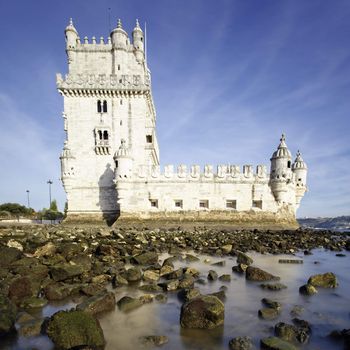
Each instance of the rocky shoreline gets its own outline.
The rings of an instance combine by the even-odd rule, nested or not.
[[[225,309],[225,289],[203,296],[197,287],[201,282],[198,271],[190,266],[202,254],[220,257],[234,257],[238,260],[232,268],[232,273],[244,274],[247,281],[261,281],[261,289],[280,290],[285,286],[278,281],[279,277],[259,268],[246,253],[252,251],[264,254],[293,254],[300,251],[311,255],[314,248],[322,248],[336,252],[341,256],[343,250],[350,250],[350,234],[305,229],[277,231],[261,230],[239,230],[227,228],[203,227],[185,228],[181,227],[155,228],[125,226],[109,228],[105,227],[41,226],[0,226],[0,341],[16,332],[21,336],[28,337],[47,334],[58,349],[71,349],[77,347],[88,347],[102,350],[106,344],[98,319],[116,307],[122,312],[130,312],[150,302],[167,303],[167,292],[177,292],[183,303],[179,320],[182,328],[212,329],[223,325]],[[311,334],[307,321],[296,318],[294,324],[277,323],[272,337],[261,339],[261,349],[293,349],[308,341]],[[80,302],[74,310],[60,311],[48,319],[35,318],[30,310],[39,310],[51,302],[78,297]],[[305,285],[300,286],[300,293],[310,295],[317,293],[317,288],[335,288],[338,283],[334,274],[329,272],[323,275],[311,276]],[[276,301],[268,299],[262,301],[264,307],[258,310],[259,317],[266,319],[277,318],[281,305]],[[166,335],[152,335],[140,338],[140,345],[155,347],[165,344],[169,341]],[[142,290],[144,294],[138,298],[127,296],[117,299],[115,291],[126,285]],[[248,337],[239,337],[231,340],[227,346],[231,349],[252,349],[252,344]],[[335,330],[332,336],[344,342],[344,348],[349,348],[349,330]],[[208,280],[231,281],[231,275],[218,275],[213,265],[207,276]],[[189,266],[179,269],[174,268],[174,262],[182,258]],[[282,259],[284,264],[303,263],[291,255],[291,259]],[[159,259],[162,253],[168,253],[169,257],[163,260]]]

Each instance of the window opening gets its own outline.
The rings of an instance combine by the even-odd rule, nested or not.
[[[156,199],[151,199],[149,200],[150,202],[151,207],[156,208],[158,208],[158,200]]]
[[[102,135],[102,131],[100,129],[98,132],[99,140],[102,140],[103,139]]]
[[[262,200],[253,200],[252,203],[252,207],[255,208],[262,209]]]
[[[174,203],[176,208],[183,208],[183,201],[181,200],[175,200]]]
[[[199,207],[202,208],[209,208],[209,201],[207,200],[200,200],[199,203]]]
[[[97,111],[98,113],[102,113],[102,107],[101,102],[99,99],[97,102]]]
[[[103,138],[104,140],[108,140],[108,131],[105,130],[103,133]]]
[[[226,200],[226,208],[231,209],[236,209],[236,200]]]
[[[289,168],[291,168],[291,161],[288,161],[287,166]]]
[[[146,142],[148,143],[152,143],[152,135],[146,135]]]
[[[103,112],[106,113],[107,111],[107,102],[105,99],[103,102]]]

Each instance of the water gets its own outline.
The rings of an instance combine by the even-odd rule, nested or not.
[[[309,344],[303,346],[302,349],[342,349],[342,345],[331,341],[325,336],[335,329],[350,328],[350,292],[350,277],[348,271],[350,256],[342,257],[335,257],[335,252],[313,251],[314,255],[308,256],[299,255],[294,258],[303,258],[304,264],[279,264],[278,259],[283,258],[291,259],[291,255],[262,255],[254,253],[249,254],[254,260],[254,265],[281,277],[281,282],[289,287],[280,291],[267,291],[260,288],[259,283],[246,281],[244,276],[232,273],[231,267],[236,264],[234,257],[223,258],[200,255],[200,261],[187,264],[186,260],[175,262],[176,268],[190,266],[197,269],[201,272],[201,276],[208,282],[204,285],[195,283],[203,294],[219,291],[221,286],[226,285],[225,319],[224,326],[213,330],[182,330],[179,324],[181,302],[177,296],[177,292],[168,292],[168,301],[164,304],[154,301],[126,314],[121,312],[117,309],[104,315],[100,319],[107,343],[106,350],[128,350],[142,348],[138,340],[139,336],[152,335],[167,335],[170,341],[161,349],[212,349],[227,349],[229,340],[234,337],[247,335],[252,337],[254,343],[258,349],[260,338],[273,335],[273,326],[278,322],[292,323],[291,309],[297,304],[305,309],[299,318],[309,321],[312,325],[312,334]],[[338,276],[339,287],[335,289],[319,289],[319,293],[313,296],[303,296],[299,294],[299,287],[307,281],[310,275],[332,271]],[[258,310],[262,308],[261,299],[265,297],[278,301],[282,304],[282,312],[277,320],[269,321],[258,319]],[[45,336],[28,339],[20,338],[16,340],[14,345],[8,345],[7,349],[28,349],[32,347],[39,349],[53,349],[53,345]],[[223,282],[219,281],[209,282],[205,279],[210,269],[214,269],[219,275],[229,273],[232,278],[231,282]],[[123,287],[115,290],[117,300],[126,295],[137,297],[145,293],[131,287]],[[73,307],[74,303],[67,305],[49,305],[43,309],[44,316],[49,316],[59,309]],[[226,260],[226,265],[222,267],[209,265],[222,260]],[[210,263],[204,263],[204,259],[210,259]],[[164,255],[160,258],[164,259],[168,255]]]

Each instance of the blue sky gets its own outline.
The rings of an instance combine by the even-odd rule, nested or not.
[[[294,156],[299,148],[309,168],[308,190],[297,216],[332,216],[350,214],[350,144],[349,140],[350,82],[350,2],[325,0],[226,0],[206,1],[202,0],[96,1],[83,0],[65,1],[25,1],[13,0],[0,2],[1,53],[0,58],[0,202],[18,202],[26,205],[26,189],[30,190],[31,206],[39,210],[49,203],[47,179],[53,179],[52,192],[62,210],[66,199],[60,181],[59,156],[64,138],[62,113],[63,101],[55,89],[55,72],[66,73],[64,30],[71,16],[81,37],[107,37],[109,31],[108,8],[110,8],[112,29],[116,26],[117,18],[121,18],[124,27],[130,35],[137,17],[141,23],[147,22],[148,60],[152,72],[153,94],[156,105],[161,164],[257,164],[270,165],[270,158],[277,145],[282,132],[286,132],[288,145]]]

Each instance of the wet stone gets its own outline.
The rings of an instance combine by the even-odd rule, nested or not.
[[[305,295],[313,295],[319,292],[317,290],[313,285],[309,284],[305,284],[299,288],[299,293]]]
[[[261,349],[272,350],[297,350],[298,348],[292,344],[277,337],[269,337],[261,340]]]
[[[253,348],[253,346],[251,338],[247,336],[243,337],[236,337],[230,340],[229,343],[229,349],[232,350],[252,350]]]
[[[264,305],[269,308],[274,308],[272,309],[280,310],[281,308],[281,303],[278,302],[267,298],[264,298],[261,300]]]
[[[125,312],[129,312],[138,308],[143,305],[143,302],[141,300],[127,296],[125,296],[121,298],[117,303],[119,310]]]
[[[279,259],[278,262],[284,264],[303,264],[303,260],[299,259]]]
[[[139,337],[139,341],[145,346],[156,346],[158,347],[168,343],[169,340],[167,336],[151,335],[147,335],[149,336],[145,336]]]
[[[240,251],[235,251],[235,252],[237,256],[237,264],[251,265],[253,263],[253,259],[244,253]]]
[[[287,286],[281,283],[264,283],[259,286],[263,289],[269,290],[272,291],[279,291],[287,288]]]
[[[200,296],[185,303],[184,303],[181,309],[180,320],[181,327],[186,328],[213,329],[217,327],[224,323],[224,305],[217,297],[211,296]]]
[[[14,330],[14,326],[16,319],[17,309],[15,305],[6,297],[0,294],[0,336],[8,333]]]
[[[278,309],[272,308],[266,307],[268,308],[263,308],[258,311],[258,313],[259,317],[265,320],[271,320],[275,319],[279,316],[279,312],[280,313]]]
[[[70,310],[72,311],[60,311],[53,315],[48,322],[47,331],[48,336],[53,342],[57,348],[65,350],[76,348],[91,348],[97,350],[102,350],[105,346],[105,341],[102,329],[98,321],[91,315],[82,311]]]
[[[308,283],[309,284],[315,287],[330,288],[334,288],[338,286],[337,278],[336,278],[335,274],[331,272],[326,272],[328,273],[314,275],[309,278]]]
[[[219,279],[220,281],[225,282],[231,282],[231,275],[227,274],[224,274],[220,276]]]
[[[110,292],[103,292],[98,294],[87,299],[78,305],[77,305],[76,309],[79,310],[84,311],[92,315],[96,315],[102,312],[110,311],[114,310],[116,301],[115,302],[115,297],[114,293]]]
[[[246,279],[250,281],[267,281],[276,280],[280,279],[280,278],[269,273],[261,269],[256,267],[248,266],[248,267],[246,270]]]
[[[207,278],[210,281],[214,281],[218,279],[218,276],[217,272],[213,270],[209,270]]]

